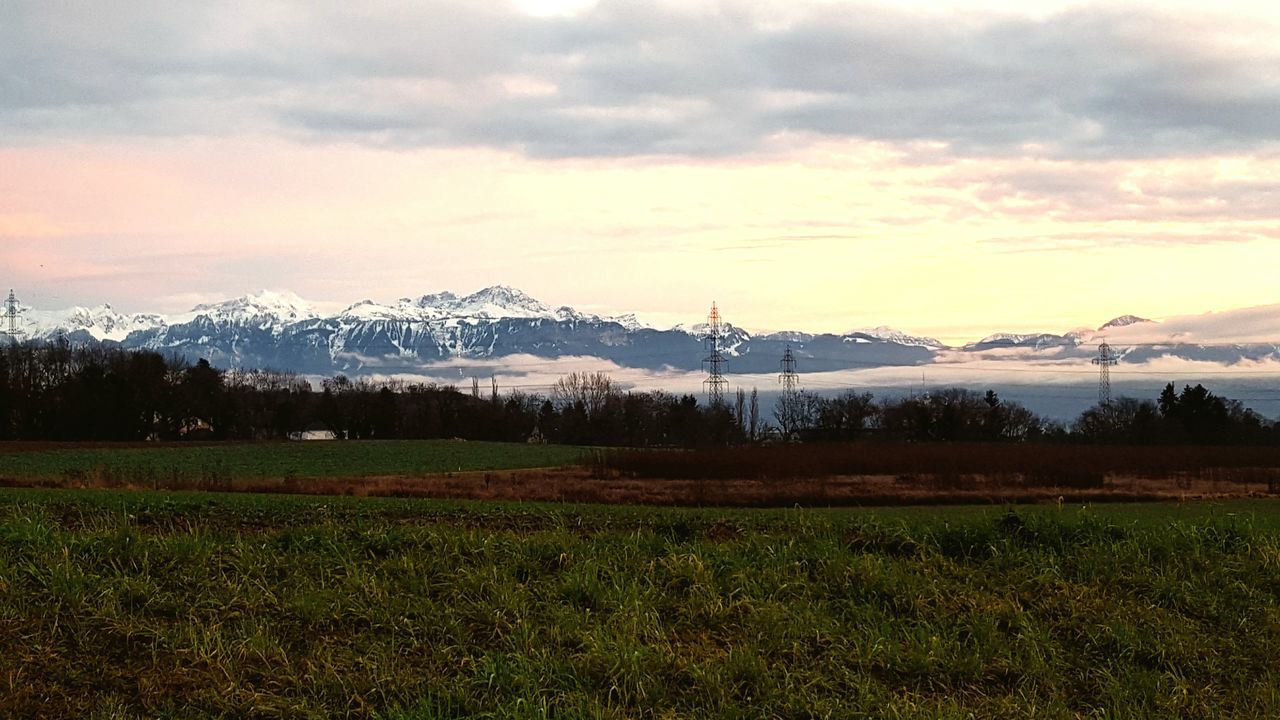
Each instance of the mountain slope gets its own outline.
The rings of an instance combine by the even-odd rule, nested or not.
[[[324,313],[292,292],[266,292],[198,306],[181,315],[121,314],[108,305],[59,311],[24,309],[19,319],[29,338],[64,338],[72,342],[101,342],[207,359],[221,367],[265,367],[314,374],[415,373],[434,363],[491,361],[515,355],[549,359],[576,356],[601,358],[631,369],[695,371],[708,354],[705,325],[679,326],[665,330],[642,326],[633,315],[606,317],[582,313],[568,307],[553,308],[512,287],[494,286],[463,296],[443,291],[386,303],[363,300],[335,313]],[[1167,357],[1224,363],[1275,358],[1280,330],[1280,305],[1155,322],[1130,315],[1118,317],[1095,331],[1086,328],[1063,333],[999,333],[954,349],[936,340],[880,326],[841,334],[784,331],[756,335],[726,322],[719,347],[731,373],[777,373],[784,350],[790,347],[804,372],[928,364],[945,354],[948,362],[972,360],[1088,360],[1105,338],[1128,363]]]

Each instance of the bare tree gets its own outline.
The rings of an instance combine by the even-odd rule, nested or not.
[[[749,401],[748,420],[749,425],[748,434],[751,440],[756,442],[759,438],[761,427],[758,392],[754,386],[751,392]]]
[[[820,401],[819,397],[805,391],[783,392],[775,404],[774,413],[784,437],[789,440],[797,440],[806,432],[814,427],[818,406]]]
[[[552,386],[552,402],[561,410],[581,404],[588,417],[598,416],[611,400],[618,398],[621,394],[608,374],[601,371],[586,373],[575,371],[558,379]]]

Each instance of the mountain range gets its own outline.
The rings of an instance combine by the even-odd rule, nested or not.
[[[309,374],[373,374],[414,373],[446,360],[494,360],[515,355],[543,358],[598,357],[624,367],[658,371],[699,370],[706,355],[706,326],[699,324],[662,329],[645,326],[633,315],[599,316],[564,307],[553,308],[512,287],[493,286],[465,296],[441,292],[384,304],[364,299],[336,313],[324,313],[293,293],[269,291],[196,307],[180,315],[118,313],[110,305],[54,311],[23,308],[17,319],[26,336],[41,339],[62,337],[71,342],[95,342],[205,359],[220,367],[271,368]],[[958,347],[884,327],[838,333],[778,332],[754,334],[731,324],[724,324],[720,346],[732,373],[776,373],[784,350],[791,346],[804,372],[813,372],[982,360],[1088,361],[1105,338],[1125,361],[1138,362],[1164,356],[1226,364],[1280,357],[1280,305],[1155,322],[1127,314],[1093,329],[1082,328],[1062,333],[998,334]]]

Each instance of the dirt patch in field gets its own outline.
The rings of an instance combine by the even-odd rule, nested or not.
[[[680,506],[779,507],[797,505],[816,506],[1119,502],[1167,500],[1219,499],[1268,495],[1269,483],[1175,478],[1107,477],[1097,488],[1078,488],[1026,484],[1020,476],[987,477],[975,475],[955,477],[869,475],[773,480],[764,479],[682,480],[604,477],[582,468],[452,473],[424,476],[378,476],[370,477],[221,479],[197,481],[98,484],[93,478],[0,478],[0,487],[59,487],[188,490],[231,492],[562,502]]]

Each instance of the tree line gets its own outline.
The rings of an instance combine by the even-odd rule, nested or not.
[[[1178,391],[1171,382],[1154,402],[1124,398],[1088,409],[1069,425],[1050,421],[994,393],[952,388],[905,397],[876,398],[871,393],[848,391],[828,397],[804,391],[783,394],[765,409],[756,390],[739,390],[721,403],[709,406],[690,394],[623,390],[605,373],[571,373],[560,378],[546,395],[516,391],[500,393],[495,383],[483,393],[477,381],[466,391],[447,385],[332,376],[316,386],[298,374],[265,370],[221,370],[202,360],[194,363],[150,351],[52,342],[27,342],[0,349],[0,440],[132,441],[189,439],[274,440],[311,428],[328,429],[345,438],[451,438],[640,447],[699,447],[774,441],[847,441],[870,437],[917,441],[1263,444],[1280,440],[1280,428],[1238,402],[1217,396],[1198,384]]]

